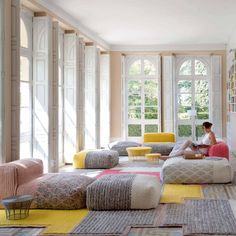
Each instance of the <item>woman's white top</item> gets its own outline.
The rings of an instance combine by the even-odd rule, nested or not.
[[[208,145],[212,144],[211,143],[209,132],[208,134],[207,132],[201,141],[201,144]],[[210,148],[200,148],[199,150],[202,154],[207,155],[208,153],[208,149]]]

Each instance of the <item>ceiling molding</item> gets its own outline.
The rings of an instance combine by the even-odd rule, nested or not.
[[[56,6],[49,1],[47,0],[28,0],[32,3],[45,8],[51,12],[55,15],[60,19],[63,19],[64,22],[66,22],[75,28],[83,35],[89,39],[93,41],[100,46],[106,50],[110,50],[110,45],[101,38],[98,36],[93,32],[82,24],[76,19],[70,15],[62,9],[57,6]]]
[[[111,45],[110,51],[124,51],[126,52],[129,51],[131,52],[137,51],[207,51],[222,50],[226,50],[227,46],[227,44],[187,44],[185,45]]]

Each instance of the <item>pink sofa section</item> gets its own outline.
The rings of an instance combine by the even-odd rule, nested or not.
[[[224,142],[216,142],[218,143],[214,145],[209,148],[208,155],[209,156],[223,157],[227,159],[229,159],[229,150],[228,145]]]

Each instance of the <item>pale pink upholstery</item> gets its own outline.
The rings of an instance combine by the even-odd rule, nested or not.
[[[210,147],[208,152],[208,156],[210,156],[215,157],[213,156],[219,157],[223,157],[227,159],[229,159],[229,150],[228,145],[224,142],[217,142],[217,144],[213,145]]]

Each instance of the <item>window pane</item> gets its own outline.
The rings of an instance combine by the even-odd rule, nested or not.
[[[148,106],[157,106],[158,104],[158,85],[157,81],[150,80],[146,80],[144,84],[145,101],[145,105]]]
[[[133,63],[132,64],[129,69],[129,73],[127,74],[132,75],[140,75],[141,73],[141,60],[138,60]]]
[[[145,58],[144,63],[144,74],[147,75],[154,75],[156,74],[156,70],[154,65],[150,60],[146,60]]]
[[[28,36],[26,27],[24,22],[22,18],[21,17],[20,24],[20,37],[21,47],[28,48],[29,48]]]
[[[145,107],[145,119],[158,119],[158,111],[157,107]]]
[[[141,96],[141,81],[139,80],[132,80],[128,81],[128,93],[131,94],[140,94]]]
[[[190,116],[189,116],[187,111],[192,109],[191,108],[190,106],[179,106],[178,111],[178,119],[182,120],[186,120],[190,119]]]
[[[208,97],[209,85],[208,81],[206,80],[196,80],[195,83],[195,93],[199,93],[203,94],[203,95]]]
[[[20,106],[23,107],[30,107],[30,84],[25,82],[21,82],[20,85]]]
[[[195,75],[207,75],[207,68],[205,64],[201,61],[199,60],[195,60]]]
[[[21,137],[23,134],[23,136],[27,134],[28,135],[30,134],[31,128],[30,126],[31,122],[31,113],[29,108],[21,108],[20,111],[20,129]]]
[[[128,111],[128,118],[131,119],[141,119],[141,107],[135,107],[133,108],[129,108]]]
[[[192,69],[191,60],[186,60],[181,66],[179,71],[179,75],[191,75],[192,73]]]
[[[178,136],[181,137],[190,137],[192,134],[192,129],[191,125],[178,125]]]
[[[29,59],[26,57],[21,56],[20,59],[20,80],[25,81],[29,81],[29,76],[30,70],[29,63]]]
[[[147,133],[158,132],[158,125],[145,125],[145,133]]]
[[[197,125],[196,128],[196,135],[198,138],[203,136],[204,135],[204,131],[203,130],[202,125]]]
[[[128,136],[131,137],[140,137],[141,135],[141,125],[131,124],[129,124],[128,127]]]
[[[178,82],[178,92],[181,93],[191,93],[192,82],[187,80],[181,80],[179,81]]]
[[[128,105],[131,106],[141,106],[141,96],[139,95],[130,95],[128,98]]]
[[[205,106],[203,107],[196,107],[197,113],[197,119],[202,120],[210,119],[209,118],[209,108]]]

